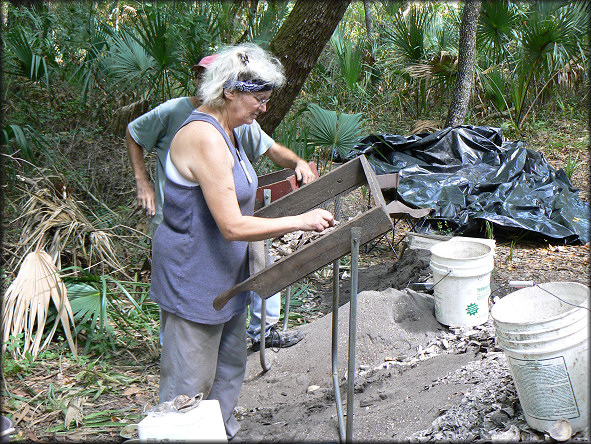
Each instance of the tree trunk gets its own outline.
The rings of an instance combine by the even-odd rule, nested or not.
[[[481,0],[465,0],[460,30],[460,34],[458,52],[458,67],[455,84],[445,127],[454,127],[463,124],[467,113],[468,105],[473,83],[474,71],[474,65],[476,49],[476,33]]]
[[[120,0],[118,0],[116,1],[115,12],[115,29],[118,33],[119,29],[119,25],[120,9]]]
[[[365,19],[367,35],[368,37],[368,41],[373,49],[374,38],[373,40],[373,18],[371,8],[371,4],[369,0],[363,0],[364,5]]]
[[[279,58],[285,69],[287,81],[282,89],[273,94],[266,113],[257,119],[263,130],[271,135],[292,106],[306,79],[343,16],[351,0],[329,0],[319,1],[297,0],[292,10],[273,39],[270,44],[270,51]]]

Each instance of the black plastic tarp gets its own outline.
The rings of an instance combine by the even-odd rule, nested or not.
[[[435,209],[428,218],[422,221],[416,227],[419,232],[447,232],[458,236],[484,232],[485,221],[491,222],[494,230],[500,228],[509,234],[518,234],[524,230],[536,238],[570,244],[589,242],[589,204],[579,198],[579,190],[574,188],[563,170],[556,170],[548,164],[543,155],[527,148],[523,142],[503,142],[501,130],[497,128],[474,126],[462,126],[434,132],[407,136],[386,134],[366,136],[344,160],[348,160],[365,153],[377,174],[399,172],[401,176],[397,197],[411,207]]]

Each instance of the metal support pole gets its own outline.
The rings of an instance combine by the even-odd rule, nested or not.
[[[336,405],[338,425],[340,443],[345,441],[345,422],[343,412],[338,375],[338,322],[339,298],[340,287],[339,283],[340,277],[340,259],[336,259],[333,263],[333,287],[332,310],[332,333],[331,354],[333,389]],[[335,220],[340,220],[341,204],[340,195],[335,198],[334,216]]]
[[[347,407],[346,430],[346,442],[351,444],[353,436],[354,395],[355,365],[356,335],[357,313],[358,266],[359,256],[359,248],[361,233],[361,227],[351,227],[351,281],[350,304],[349,329],[349,342],[347,392]]]
[[[265,353],[265,349],[266,317],[266,299],[261,298],[261,322],[259,335],[260,343],[260,351],[259,353],[260,363],[263,370],[265,372],[269,371],[271,367],[271,363],[266,361]],[[271,201],[271,189],[263,189],[264,197],[264,205],[267,206]],[[265,264],[268,265],[267,262],[269,258],[270,241],[268,238],[265,242]]]
[[[345,430],[341,396],[340,392],[338,374],[338,320],[339,298],[339,289],[340,259],[338,259],[333,262],[333,287],[332,310],[332,345],[331,349],[332,365],[332,370],[333,388],[336,405],[340,442],[344,442],[345,438]]]
[[[284,317],[282,331],[284,332],[287,330],[289,318],[290,301],[291,297],[291,285],[286,288],[285,302],[284,305]]]

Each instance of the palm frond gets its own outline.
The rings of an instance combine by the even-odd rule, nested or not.
[[[48,64],[43,56],[36,51],[29,42],[30,38],[25,32],[23,28],[19,28],[17,32],[11,35],[7,36],[6,41],[7,52],[9,56],[7,59],[8,73],[24,77],[34,82],[45,80],[47,91],[49,91],[49,73]]]
[[[101,264],[119,271],[123,269],[113,248],[113,235],[103,230],[98,229],[96,223],[91,222],[85,213],[91,213],[82,202],[76,200],[66,192],[56,190],[45,185],[32,192],[28,191],[29,196],[23,207],[20,215],[13,223],[23,219],[23,228],[21,238],[15,252],[15,259],[23,257],[30,252],[41,242],[47,242],[47,252],[61,268],[60,256],[63,251],[72,251],[75,261],[77,254],[81,254],[90,269]],[[9,265],[14,269],[19,266],[12,261]]]
[[[12,149],[10,142],[14,142],[18,148],[20,157],[29,162],[34,164],[37,160],[37,153],[40,152],[47,154],[47,149],[48,143],[44,136],[28,124],[23,126],[12,124],[7,124],[2,129],[0,140],[0,144],[7,147],[7,151],[9,155],[15,155],[16,151]]]
[[[160,11],[160,7],[146,14],[138,14],[135,29],[132,35],[135,39],[154,60],[158,68],[163,70],[170,69],[174,62],[173,57],[177,48],[178,43],[174,34],[169,32],[170,28],[168,15]]]
[[[111,33],[109,36],[109,53],[105,58],[102,64],[104,71],[113,82],[112,87],[119,90],[123,94],[134,92],[136,96],[143,97],[148,96],[155,87],[149,84],[148,80],[151,70],[155,67],[156,63],[153,58],[134,37],[131,30],[121,27],[119,33]]]
[[[255,2],[256,8],[251,9],[247,14],[246,19],[246,28],[242,36],[238,39],[237,43],[241,43],[245,41],[250,41],[257,44],[266,49],[268,49],[270,43],[276,33],[287,15],[288,5],[288,1],[280,1],[276,2]]]
[[[77,81],[81,88],[83,101],[87,101],[90,98],[98,80],[101,77],[104,66],[103,62],[106,54],[108,54],[108,38],[110,26],[101,22],[100,25],[94,17],[89,22],[88,26],[89,32],[89,38],[87,42],[87,46],[84,51],[84,55],[80,65],[72,75],[68,81],[70,82]]]
[[[308,121],[310,126],[310,135],[312,142],[318,146],[332,147],[336,144],[337,124],[337,112],[323,109],[316,104],[312,103],[307,106],[311,116]]]
[[[528,68],[538,66],[536,77],[543,75],[553,76],[555,72],[563,69],[575,55],[580,54],[580,48],[586,37],[586,21],[581,16],[586,17],[587,6],[579,2],[572,4],[563,4],[562,2],[546,1],[532,3],[532,11],[521,28],[520,40],[522,51],[520,58],[521,65]]]
[[[328,160],[332,161],[333,155],[337,153],[343,158],[345,158],[361,135],[364,123],[361,113],[351,114],[340,113],[338,114],[334,111],[324,109],[313,103],[309,103],[308,108],[309,113],[308,121],[310,129],[309,137],[310,143],[316,146],[325,148]]]
[[[513,38],[513,31],[520,18],[520,14],[506,1],[489,0],[482,3],[482,7],[477,30],[477,47],[480,48],[495,61],[501,60],[508,50],[509,52],[508,42]]]
[[[485,72],[482,72],[479,77],[484,89],[485,96],[493,105],[498,112],[502,112],[509,107],[505,99],[505,93],[507,81],[503,73],[495,67],[492,67]]]
[[[437,78],[445,79],[449,80],[457,70],[457,58],[446,52],[442,51],[441,53],[433,57],[425,63],[420,63],[412,64],[404,68],[403,71],[407,72],[411,77],[420,79],[424,78],[428,79]]]
[[[68,276],[64,278],[68,292],[74,317],[77,324],[76,335],[85,330],[86,339],[84,352],[86,353],[97,334],[101,337],[106,336],[113,345],[114,343],[112,322],[123,331],[127,331],[126,325],[131,325],[130,314],[132,310],[136,316],[145,316],[143,310],[127,289],[123,283],[107,275],[99,275],[95,273],[90,273],[78,267],[69,267],[62,272],[76,271],[77,277]]]
[[[234,41],[235,34],[239,33],[242,27],[239,21],[240,11],[243,7],[242,2],[219,1],[204,2],[208,8],[208,21],[209,25],[208,30],[209,34],[213,37],[213,41],[217,43],[226,44]]]
[[[118,134],[122,136],[125,134],[125,130],[129,122],[130,122],[141,115],[149,111],[149,100],[141,99],[114,110],[114,117],[111,126],[115,134]]]
[[[343,32],[342,27],[338,26],[331,37],[330,42],[337,55],[339,66],[345,82],[349,90],[353,90],[358,85],[358,81],[363,69],[362,57],[363,49],[362,45],[359,43],[355,44],[350,40],[343,37]]]
[[[2,327],[3,351],[7,341],[11,335],[16,336],[24,332],[24,342],[21,354],[30,353],[35,359],[41,349],[47,347],[53,336],[60,321],[72,353],[78,353],[70,329],[70,322],[75,329],[72,309],[68,300],[66,287],[58,275],[58,271],[50,256],[44,250],[37,250],[28,254],[23,261],[18,274],[7,290],[2,302]],[[53,326],[46,338],[45,342],[41,345],[50,302],[54,305],[58,312]]]
[[[385,41],[391,45],[396,56],[400,58],[406,63],[416,63],[425,60],[429,51],[427,35],[432,31],[431,27],[431,23],[434,16],[433,11],[428,7],[413,4],[406,15],[401,9],[394,15],[392,28],[385,30]]]

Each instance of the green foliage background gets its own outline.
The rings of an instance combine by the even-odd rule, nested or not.
[[[134,190],[121,132],[130,119],[170,98],[195,93],[190,67],[226,44],[253,41],[266,48],[292,8],[293,2],[198,1],[190,2],[83,1],[39,3],[29,9],[2,2],[3,98],[2,146],[6,185],[3,189],[5,237],[9,251],[18,242],[24,221],[18,219],[18,209],[27,194],[18,184],[21,177],[33,182],[40,177],[61,185],[89,207],[88,219],[98,228],[120,237],[120,256],[130,272],[125,279],[117,270],[92,268],[92,282],[105,282],[104,288],[88,293],[101,296],[98,305],[104,314],[111,306],[124,313],[116,300],[128,299],[121,287],[137,285],[150,247],[143,220],[134,207]],[[274,137],[303,157],[327,166],[336,150],[343,155],[361,136],[372,133],[404,134],[419,129],[426,120],[435,127],[444,123],[456,74],[461,3],[428,2],[372,1],[374,35],[368,39],[363,2],[353,2]],[[524,137],[535,131],[543,113],[552,112],[566,119],[583,119],[578,110],[587,109],[589,82],[586,69],[589,55],[588,21],[590,8],[586,1],[547,1],[531,2],[483,1],[479,20],[475,86],[466,123],[479,125],[492,122],[503,127],[508,137]],[[569,150],[567,167],[571,175],[580,158]],[[79,318],[107,326],[95,314],[86,312]],[[263,160],[256,166],[260,174],[274,168]],[[64,250],[62,265],[76,265]],[[10,278],[17,270],[8,268],[3,271]],[[88,286],[89,274],[77,278]],[[99,277],[104,274],[120,280],[116,282]]]

